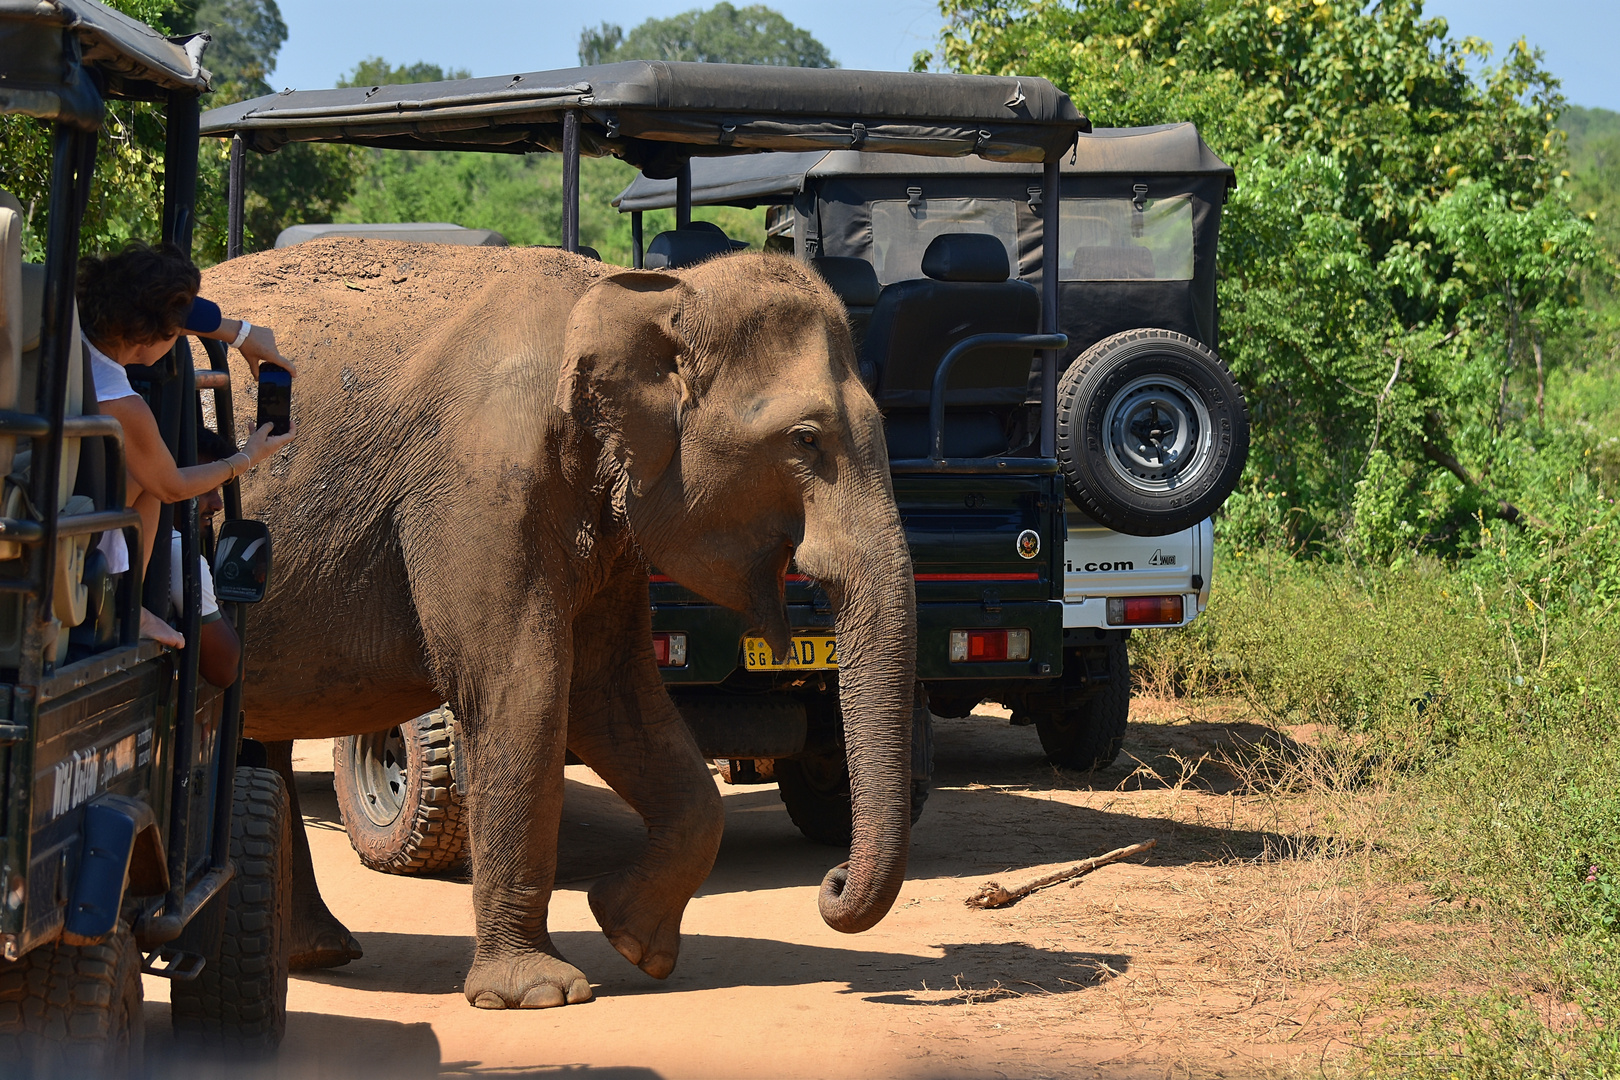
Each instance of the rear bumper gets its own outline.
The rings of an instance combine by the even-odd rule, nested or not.
[[[917,677],[927,683],[949,680],[1009,681],[1050,679],[1062,674],[1062,605],[1046,600],[1007,602],[987,608],[983,602],[927,602],[918,604]],[[833,680],[835,672],[750,672],[741,665],[741,642],[747,627],[745,618],[724,608],[703,604],[658,605],[652,619],[654,631],[687,634],[687,663],[682,667],[661,668],[665,683],[674,686],[716,685],[723,682],[766,688],[808,680]],[[952,630],[983,628],[1029,629],[1032,644],[1028,660],[973,664],[949,662],[949,635]],[[834,617],[807,604],[789,604],[788,620],[795,633],[831,632]]]

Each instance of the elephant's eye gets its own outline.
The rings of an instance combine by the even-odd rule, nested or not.
[[[800,429],[794,433],[794,440],[800,446],[807,449],[816,449],[819,445],[818,433],[807,429]]]

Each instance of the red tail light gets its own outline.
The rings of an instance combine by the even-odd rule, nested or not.
[[[652,636],[653,649],[658,667],[684,667],[687,663],[687,634],[681,633],[655,632]]]
[[[949,661],[955,663],[973,663],[1029,660],[1031,635],[1029,629],[989,629],[985,630],[952,630],[949,637]]]
[[[1107,621],[1109,625],[1137,625],[1180,624],[1183,620],[1184,600],[1181,595],[1111,598],[1107,601]]]

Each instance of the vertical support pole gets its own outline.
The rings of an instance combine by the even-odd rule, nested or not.
[[[632,211],[631,217],[632,249],[633,267],[637,269],[644,269],[644,246],[643,215],[642,211]]]
[[[43,527],[43,541],[28,552],[28,574],[36,589],[31,612],[25,604],[24,657],[41,662],[41,669],[20,673],[25,681],[37,681],[45,664],[53,663],[56,641],[52,616],[60,506],[58,500],[62,452],[62,432],[69,376],[68,363],[71,340],[83,195],[90,184],[98,135],[59,122],[53,131],[51,189],[58,201],[48,223],[40,350],[42,373],[35,402],[23,404],[35,408],[50,424],[50,435],[34,441],[30,493]]]
[[[1059,332],[1058,284],[1059,280],[1059,230],[1061,199],[1061,155],[1048,158],[1043,167],[1042,237],[1041,334],[1054,334]],[[1040,447],[1042,458],[1056,458],[1056,407],[1058,368],[1061,358],[1061,350],[1045,350],[1042,355],[1041,380],[1041,430]]]
[[[228,228],[226,258],[233,259],[243,254],[243,243],[245,204],[245,144],[238,133],[231,138],[228,175]]]
[[[676,229],[684,229],[690,226],[692,219],[692,180],[690,158],[682,163],[676,177]]]
[[[578,110],[570,109],[563,113],[563,204],[562,247],[569,252],[577,252],[579,247],[579,168],[580,146],[579,115]]]
[[[188,887],[188,865],[193,824],[192,801],[198,795],[191,781],[196,764],[196,695],[200,641],[196,622],[200,592],[195,499],[163,508],[143,597],[146,607],[161,614],[169,604],[171,531],[178,519],[182,542],[182,632],[187,642],[180,655],[175,718],[168,854],[170,884],[164,907],[169,914],[179,910]],[[173,91],[166,102],[167,134],[164,167],[163,238],[189,254],[193,235],[199,138],[199,101],[195,92]],[[183,337],[169,356],[169,365],[159,385],[159,427],[180,468],[196,464],[195,422],[197,401],[189,348]],[[229,786],[214,792],[215,797],[232,798]],[[131,552],[132,563],[140,554]]]

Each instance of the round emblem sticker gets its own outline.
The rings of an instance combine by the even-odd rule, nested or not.
[[[1018,554],[1025,559],[1033,559],[1039,554],[1041,545],[1039,534],[1035,531],[1026,529],[1018,535],[1016,543]]]

